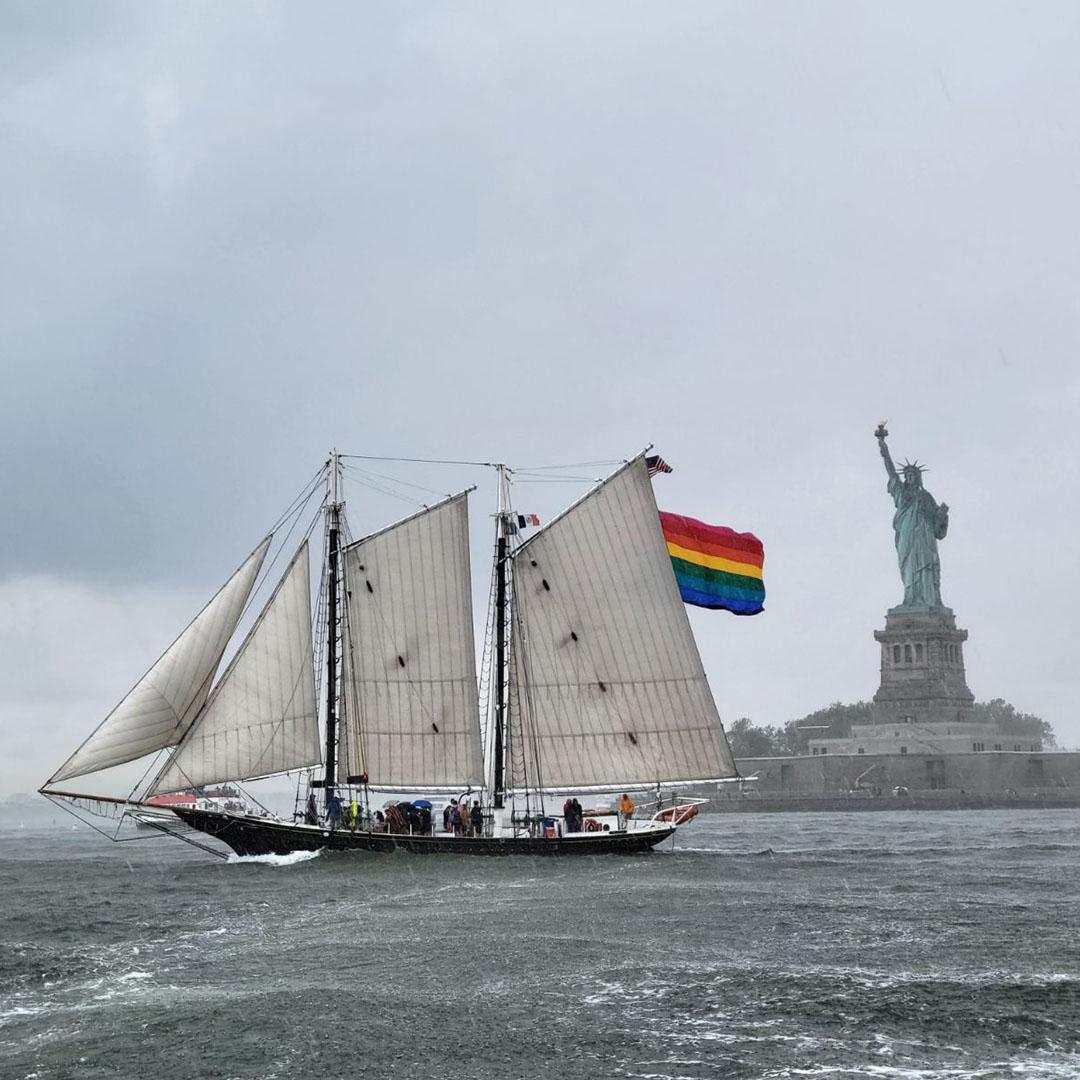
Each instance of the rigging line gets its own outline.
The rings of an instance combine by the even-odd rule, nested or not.
[[[272,573],[282,554],[288,549],[289,539],[303,515],[305,509],[318,488],[318,476],[315,482],[309,484],[306,496],[293,512],[280,519],[271,532],[274,536],[288,518],[292,516],[293,520],[271,560],[262,567],[245,603],[238,620],[238,624],[248,613],[260,591],[271,578]],[[316,511],[316,517],[320,512],[326,498],[325,493]]]
[[[289,517],[294,516],[293,522],[270,562],[261,567],[259,575],[254,583],[237,622],[245,617],[260,590],[269,578],[281,554],[285,550],[293,530],[303,515],[304,509],[323,482],[329,466],[329,462],[323,464],[311,479],[305,484],[300,493],[290,504],[287,510],[279,518],[270,530],[269,535],[274,536]]]
[[[328,515],[324,518],[323,541],[323,557],[321,561],[321,569],[312,626],[313,642],[313,657],[316,667],[316,683],[317,723],[321,717],[324,705],[323,684],[326,662],[326,644],[329,639],[329,633],[326,616],[328,603],[329,571],[328,561],[325,557],[328,541],[330,524]],[[325,763],[320,756],[321,764]]]
[[[507,721],[505,731],[511,779],[519,775],[525,792],[526,818],[532,813],[528,779],[529,774],[526,720],[531,704],[528,680],[518,679],[519,663],[523,669],[527,659],[523,652],[524,634],[520,602],[516,597],[515,584],[515,569],[513,559],[508,556],[506,570],[509,602],[508,614],[509,632],[506,698]],[[520,545],[519,537],[511,537],[511,550]],[[534,754],[536,764],[539,769],[539,754]],[[515,719],[517,724],[516,736],[514,730]],[[526,696],[521,695],[523,686]]]
[[[533,762],[536,774],[537,788],[541,806],[541,813],[545,812],[543,793],[543,768],[539,730],[532,687],[533,683],[529,672],[528,639],[524,623],[524,613],[519,604],[512,614],[517,626],[522,665],[521,672],[524,683],[524,700],[529,719],[522,718],[522,736],[523,742],[528,738],[532,744]]]
[[[520,790],[524,792],[526,818],[531,814],[531,804],[528,759],[529,751],[525,737],[525,709],[521,690],[512,680],[508,690],[508,709],[510,709],[511,721],[507,726],[507,736],[511,757],[512,777],[521,776]],[[515,718],[517,725],[516,733],[513,726]],[[515,652],[512,640],[510,652]]]
[[[625,459],[621,459],[587,461],[577,462],[559,465],[547,465],[523,467],[520,471],[528,472],[551,471],[573,468],[582,468],[596,466],[612,466],[622,464]]]
[[[75,808],[83,809],[85,813],[91,816],[101,816],[88,808],[84,808],[80,804],[93,800],[94,796],[64,796],[44,795],[50,802],[72,816],[78,821],[112,842],[118,843],[143,841],[157,839],[164,831],[152,836],[131,835],[123,837],[119,834],[125,822],[129,817],[136,821],[134,814],[126,805],[112,817],[106,817],[106,820],[116,821],[116,829],[111,831],[97,825],[87,817],[82,816]],[[68,805],[68,800],[75,805]]]
[[[351,591],[348,586],[348,559],[343,561],[343,581],[346,597],[344,608],[344,640],[347,652],[348,676],[345,688],[346,706],[349,722],[345,725],[347,736],[347,753],[349,737],[354,742],[360,774],[367,773],[366,754],[359,697],[358,681],[355,675],[357,669],[354,636],[351,623],[350,608]]]
[[[373,477],[419,490],[437,496],[441,499],[452,497],[452,493],[448,493],[393,476],[366,470],[360,470],[357,466],[347,465],[344,468],[369,478]]]
[[[362,479],[357,474],[352,477],[354,482],[360,485],[416,507],[423,509],[427,509],[427,504],[397,493],[368,480]]]
[[[129,801],[146,781],[148,776],[158,763],[165,748],[161,749],[151,759],[146,769],[129,793],[128,797]],[[143,794],[148,796],[152,793],[150,787]],[[155,778],[161,770],[160,767],[157,773],[155,771]]]
[[[120,842],[119,833],[125,814],[119,817],[116,831],[109,831],[97,825],[78,814],[73,807],[68,805],[66,801],[50,795],[44,796],[55,806],[57,806],[72,816],[78,821],[113,842]]]
[[[338,457],[361,460],[407,463],[438,464],[465,466],[497,468],[497,463],[482,461],[456,460],[450,459],[434,459],[403,457],[396,457],[354,454],[339,454]]]
[[[249,781],[234,781],[230,783],[233,783],[249,801],[255,803],[268,816],[277,816],[266,806],[253,794],[243,787],[243,783],[248,783]],[[288,776],[293,770],[287,769],[276,775],[281,775]]]
[[[594,484],[602,482],[602,478],[578,476],[546,477],[533,476],[528,474],[515,473],[515,483],[534,484],[547,483],[551,484],[564,483],[585,483]]]
[[[356,539],[345,511],[345,505],[343,502],[341,511],[339,515],[339,529],[341,538],[344,542],[343,546],[350,546]]]
[[[324,481],[329,465],[328,461],[322,465],[311,479],[302,488],[300,493],[293,501],[271,529],[271,533],[276,532],[279,527],[290,515],[296,505],[306,501],[310,496],[310,490],[319,486]]]
[[[489,616],[486,620],[478,682],[478,710],[482,701],[485,712],[482,718],[482,741],[485,765],[485,783],[487,778],[486,763],[494,754],[494,726],[496,722],[494,708],[495,685],[494,672],[494,643],[497,615],[495,600],[497,589],[497,565],[493,559],[489,584],[488,605]]]
[[[414,503],[415,499],[382,486],[381,481],[391,484],[397,484],[415,488],[427,494],[436,495],[440,500],[449,497],[447,494],[419,485],[399,480],[394,477],[363,471],[354,466],[343,465],[343,472],[348,474],[349,478],[358,483],[365,484],[386,494],[390,494],[405,501]],[[425,507],[429,504],[421,502],[417,504]]]
[[[167,825],[146,821],[145,824],[158,831],[162,835],[170,836],[189,844],[203,851],[216,856],[228,862],[229,857],[228,853],[222,852],[196,840],[192,837],[177,830],[170,829]]]
[[[293,516],[292,523],[279,544],[273,557],[260,574],[260,578],[253,588],[241,613],[241,620],[247,614],[257,595],[267,581],[271,579],[273,570],[284,552],[289,551],[289,541],[295,529],[303,517],[303,513],[314,494],[317,488],[313,488],[304,503],[299,506]],[[314,520],[318,520],[327,499],[325,493],[316,508],[313,516]],[[308,533],[312,530],[309,526]]]

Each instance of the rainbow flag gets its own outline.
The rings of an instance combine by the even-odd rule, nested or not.
[[[738,533],[726,527],[709,525],[694,519],[661,511],[659,515],[668,549],[684,603],[714,609],[725,609],[739,615],[752,615],[763,611],[765,592],[763,581],[763,543],[751,533]]]

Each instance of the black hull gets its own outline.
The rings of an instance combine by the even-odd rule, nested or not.
[[[239,817],[217,812],[174,807],[173,812],[189,826],[223,842],[239,855],[248,856],[322,850],[390,853],[399,850],[417,854],[449,854],[494,856],[527,855],[555,856],[617,854],[643,854],[674,834],[675,827],[637,831],[592,833],[553,839],[526,837],[460,837],[441,835],[415,835],[357,832],[346,829],[332,830],[265,819]]]

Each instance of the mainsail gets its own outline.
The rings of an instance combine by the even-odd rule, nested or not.
[[[513,604],[510,682],[512,755],[517,786],[567,790],[699,781],[732,777],[736,771],[672,569],[644,459],[639,456],[513,553]]]
[[[341,700],[344,722],[342,759],[350,775],[366,774],[375,788],[458,788],[481,783],[483,774],[473,633],[466,493],[453,497],[343,549],[347,596]]]
[[[50,779],[51,784],[126,763],[176,744],[206,700],[212,679],[249,596],[272,539],[267,537],[85,742]]]
[[[152,787],[155,793],[226,781],[247,779],[317,764],[321,758],[313,665],[308,544],[305,540],[202,710]]]

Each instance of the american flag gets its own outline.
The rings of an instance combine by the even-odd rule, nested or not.
[[[653,477],[658,473],[673,473],[672,467],[666,463],[663,458],[657,455],[646,457],[645,460],[649,477]]]

